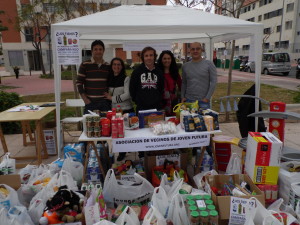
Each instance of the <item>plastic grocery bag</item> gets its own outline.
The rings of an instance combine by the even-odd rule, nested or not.
[[[216,175],[218,175],[218,172],[214,170],[210,170],[212,171],[198,173],[198,174],[193,177],[193,179],[195,183],[198,188],[198,189],[203,190],[205,189],[205,176]]]
[[[172,221],[174,225],[190,225],[190,221],[187,215],[187,212],[185,206],[184,201],[180,194],[176,194],[172,199],[169,208],[167,220],[168,219]]]
[[[135,181],[131,181],[117,180],[115,176],[114,172],[111,168],[107,173],[105,178],[103,192],[104,197],[105,201],[109,207],[113,207],[115,202],[116,205],[121,204],[144,203],[150,202],[154,189],[150,182],[138,174],[136,172],[134,175]]]
[[[180,189],[181,189],[183,183],[183,179],[179,177],[179,175],[177,171],[175,171],[174,174],[174,181],[172,182],[168,181],[168,178],[166,174],[163,175],[161,179],[160,187],[164,189],[166,193],[168,198],[171,200],[174,195],[178,194]]]
[[[140,225],[140,223],[136,213],[135,212],[131,207],[127,206],[123,211],[116,221],[116,225],[123,225],[127,224],[134,225]]]
[[[166,218],[167,216],[169,205],[171,201],[170,197],[169,199],[165,191],[162,187],[155,187],[154,190],[151,201],[153,206]]]
[[[0,208],[0,218],[1,224],[6,224],[4,225],[10,224],[10,219],[7,214],[7,210],[4,208]]]
[[[36,199],[36,200],[32,202],[32,203],[28,209],[28,214],[29,214],[31,218],[34,223],[34,224],[38,224],[41,217],[42,217],[46,204],[40,199]]]
[[[0,171],[5,175],[10,174],[14,174],[16,170],[16,164],[15,159],[10,158],[10,153],[6,153],[3,157],[2,162],[0,164]]]
[[[155,223],[157,225],[167,225],[166,220],[154,206],[152,206],[148,211],[144,218],[142,225],[150,225]]]
[[[226,169],[226,174],[242,174],[242,166],[241,159],[239,155],[235,153],[231,154],[229,162]]]
[[[24,225],[34,225],[34,224],[29,215],[26,208],[23,206],[14,206],[9,209],[8,214],[9,218],[14,219],[20,223]]]
[[[82,182],[83,174],[83,166],[81,162],[74,161],[71,156],[67,153],[66,156],[66,160],[65,158],[64,163],[62,167],[62,170],[64,170],[70,173],[75,181],[79,184],[83,183]]]
[[[95,225],[117,225],[115,223],[105,220],[101,220],[103,221],[100,221],[94,224]]]
[[[260,202],[260,201],[253,197],[252,196],[251,200],[255,200],[256,207],[253,209],[249,210],[249,208],[246,208],[246,220],[245,225],[254,225],[252,224],[259,225],[282,225],[282,223],[276,218],[272,215],[272,211],[267,210]]]
[[[0,189],[3,189],[1,190],[0,191],[0,209],[3,208],[4,208],[7,210],[8,210],[13,206],[22,206],[18,198],[18,194],[17,193],[14,189],[9,186],[5,184],[0,184]]]

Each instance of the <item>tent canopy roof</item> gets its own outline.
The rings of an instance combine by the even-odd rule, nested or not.
[[[255,23],[205,12],[199,10],[187,8],[182,6],[153,6],[145,5],[141,6],[131,5],[124,5],[105,11],[54,24],[51,26],[56,30],[78,30],[81,36],[80,39],[96,39],[120,41],[145,41],[176,40],[211,39],[214,41],[223,41],[236,39],[254,34],[256,32],[261,32],[263,28],[262,24]]]

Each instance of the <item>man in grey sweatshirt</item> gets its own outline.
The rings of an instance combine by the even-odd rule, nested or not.
[[[188,62],[183,65],[182,74],[182,87],[181,94],[182,102],[193,102],[197,100],[201,109],[205,109],[210,108],[210,99],[215,89],[217,81],[217,75],[216,68],[212,62],[201,57],[203,50],[201,44],[197,42],[190,44],[190,53],[192,57],[192,60]]]

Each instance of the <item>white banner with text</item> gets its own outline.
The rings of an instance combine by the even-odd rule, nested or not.
[[[148,137],[142,137],[124,138],[114,139],[112,140],[113,152],[126,152],[147,151],[151,151],[168,149],[181,148],[190,148],[195,147],[208,146],[210,142],[210,133],[200,132],[202,133],[191,133],[179,135],[173,134],[175,135]]]

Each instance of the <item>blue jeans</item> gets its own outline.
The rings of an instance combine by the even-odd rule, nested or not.
[[[209,109],[210,107],[210,101],[208,102],[203,102],[202,100],[198,100],[198,104],[201,109]],[[186,102],[191,103],[196,101],[197,100],[186,99]]]

